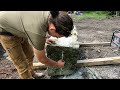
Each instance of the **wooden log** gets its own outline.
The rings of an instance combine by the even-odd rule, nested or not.
[[[111,42],[97,42],[91,43],[87,43],[75,42],[74,45],[80,45],[80,47],[85,47],[98,46],[110,46]]]
[[[101,58],[91,59],[81,60],[77,60],[77,62],[76,66],[79,67],[84,66],[88,66],[101,65],[114,64],[119,64],[120,62],[120,57],[119,56],[117,57],[111,57]]]
[[[33,63],[33,69],[46,69],[48,67],[46,65],[39,62],[40,63]]]
[[[82,43],[78,42],[78,43],[80,46],[81,47],[85,47],[98,46],[110,46],[110,42],[105,42],[93,43]]]

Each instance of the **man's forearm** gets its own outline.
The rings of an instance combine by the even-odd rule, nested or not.
[[[35,53],[37,57],[40,62],[47,65],[48,66],[50,66],[59,67],[58,62],[57,62],[53,60],[48,58],[45,54],[45,50],[42,50],[40,51],[34,48],[33,47],[34,53]]]
[[[46,58],[39,60],[40,62],[47,65],[47,66],[51,66],[58,67],[58,63],[55,61],[51,59],[46,57]]]

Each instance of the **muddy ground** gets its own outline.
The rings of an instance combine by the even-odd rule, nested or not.
[[[115,18],[111,17],[113,18],[101,19],[88,19],[79,20],[75,21],[74,19],[74,24],[75,24],[78,30],[79,35],[78,40],[79,42],[83,43],[90,42],[88,43],[97,42],[110,42],[112,37],[113,31],[118,30],[120,29],[120,18],[118,17]],[[84,67],[79,68],[79,71],[75,75],[67,77],[69,79],[94,79],[119,79],[120,77],[120,64],[116,64],[118,65],[108,65],[100,66]],[[90,58],[94,58],[111,57],[118,56],[120,55],[119,51],[117,51],[111,47],[109,46],[99,46],[95,47],[85,47],[83,48],[84,52],[84,56],[83,57],[90,59]],[[3,50],[0,50],[0,69],[0,79],[17,79],[19,78],[15,68],[11,61],[5,58],[3,58],[7,56]],[[64,76],[63,79],[66,79],[66,76]],[[83,59],[82,56],[81,59]]]

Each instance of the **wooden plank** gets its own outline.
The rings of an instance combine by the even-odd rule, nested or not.
[[[78,42],[80,46],[81,47],[85,47],[98,46],[110,46],[110,42],[105,42],[93,43],[82,43]]]
[[[119,56],[117,57],[113,57],[101,58],[91,59],[81,60],[77,60],[77,65],[76,63],[77,67],[84,66],[88,66],[101,65],[114,64],[119,64],[120,62],[120,57]]]
[[[33,69],[46,69],[48,67],[46,65],[39,62],[37,63],[33,63]]]

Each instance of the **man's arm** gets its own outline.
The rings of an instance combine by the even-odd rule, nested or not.
[[[46,57],[45,53],[45,49],[40,51],[34,48],[33,47],[34,52],[36,55],[36,56],[40,62],[49,66],[58,67],[64,67],[65,62],[62,60],[60,60],[57,62],[47,57]]]

